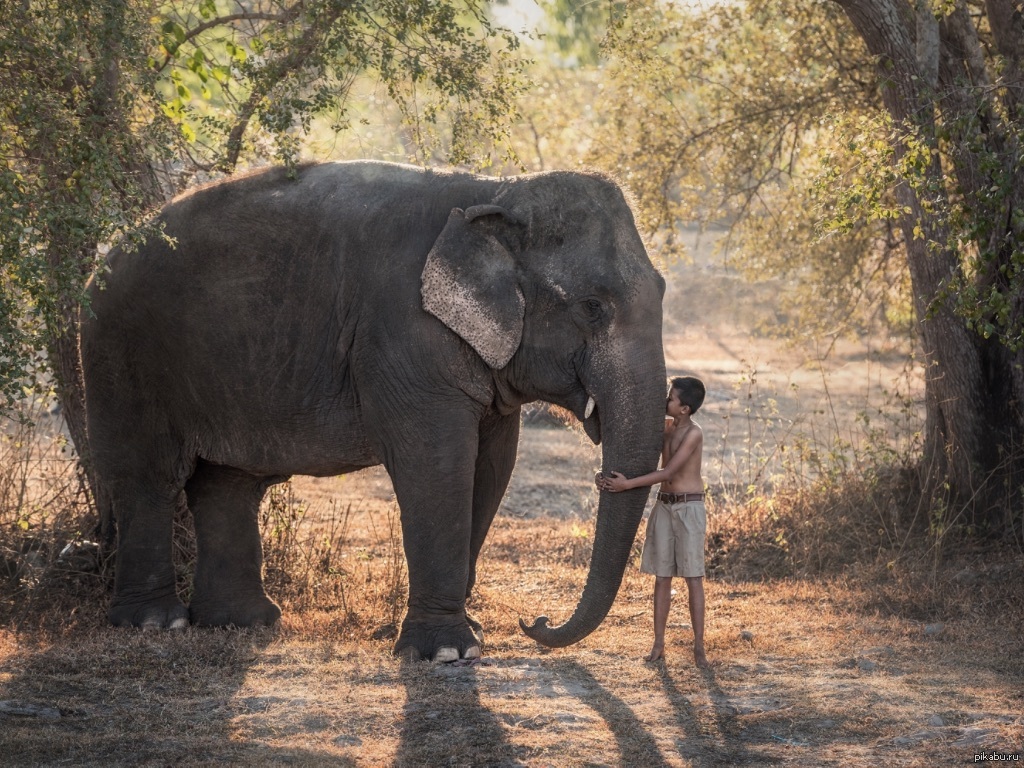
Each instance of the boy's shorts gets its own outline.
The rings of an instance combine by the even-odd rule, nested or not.
[[[642,572],[661,577],[703,577],[705,573],[704,557],[706,529],[706,509],[702,500],[669,504],[660,500],[655,503],[648,521],[640,568]]]

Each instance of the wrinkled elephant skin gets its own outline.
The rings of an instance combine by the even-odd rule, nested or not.
[[[275,623],[281,612],[264,591],[257,509],[268,487],[295,474],[330,476],[384,463],[398,496],[409,575],[409,607],[394,651],[413,658],[452,659],[479,655],[483,636],[465,611],[481,546],[507,486],[515,462],[522,404],[539,399],[573,412],[595,442],[603,442],[605,467],[633,474],[654,469],[659,454],[664,392],[661,311],[664,283],[649,260],[625,199],[616,184],[597,174],[554,172],[503,179],[372,162],[304,165],[290,176],[280,168],[201,188],[169,203],[157,221],[164,232],[133,249],[115,248],[91,289],[91,308],[82,314],[82,344],[90,443],[95,470],[111,494],[118,535],[116,582],[108,617],[116,625],[174,627],[186,624],[246,626]],[[602,494],[591,574],[575,613],[562,628],[537,624],[531,635],[547,645],[572,644],[600,624],[615,597],[643,508],[644,493]],[[187,609],[176,596],[171,550],[173,513],[183,490],[193,516],[198,544],[193,596]]]

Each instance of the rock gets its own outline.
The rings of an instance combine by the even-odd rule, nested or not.
[[[944,623],[939,622],[937,623],[929,624],[925,626],[923,631],[926,636],[936,636],[940,634],[944,631],[945,627]]]
[[[861,671],[868,672],[873,672],[878,668],[878,664],[866,658],[858,659],[857,666]]]
[[[961,585],[967,586],[976,584],[979,580],[979,576],[977,572],[969,568],[964,568],[953,577],[954,582]]]
[[[890,646],[876,646],[863,651],[864,656],[874,656],[872,657],[882,656],[891,657],[895,655],[895,650]]]
[[[941,732],[929,729],[916,732],[909,735],[897,737],[891,740],[893,744],[899,746],[906,746],[915,745],[925,741],[936,739],[941,737]]]
[[[998,738],[999,731],[994,728],[972,727],[967,727],[962,729],[959,736],[952,744],[959,747],[968,746],[974,747],[982,745]]]
[[[995,563],[988,567],[985,575],[991,580],[998,581],[1010,574],[1014,567],[1011,563]]]
[[[754,696],[746,698],[734,698],[722,699],[715,702],[716,708],[731,715],[747,715],[774,712],[786,708],[788,705],[778,699],[767,696]]]
[[[61,718],[60,710],[54,707],[27,702],[11,700],[0,701],[0,716],[24,717],[37,718],[49,720],[56,720]]]
[[[927,722],[928,725],[937,727],[941,727],[945,725],[945,723],[942,717],[938,715],[932,715]]]
[[[76,540],[70,542],[63,548],[58,556],[58,563],[66,570],[83,573],[95,573],[100,570],[101,548],[98,543],[86,540]]]
[[[740,634],[741,639],[747,642],[753,642],[754,638],[754,634],[748,630],[742,630]]]
[[[362,746],[362,740],[358,737],[353,735],[344,734],[337,736],[334,740],[334,744],[339,747]]]

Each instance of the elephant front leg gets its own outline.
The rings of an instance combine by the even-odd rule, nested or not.
[[[476,449],[476,429],[464,440],[453,435],[434,444],[445,449],[431,451],[426,446],[403,459],[396,456],[394,465],[389,467],[401,511],[403,539],[409,574],[408,610],[394,649],[395,654],[408,659],[429,659],[446,662],[481,656],[481,644],[467,618],[465,606],[470,567],[470,544],[472,525],[473,480]]]
[[[506,491],[515,465],[520,431],[520,409],[506,416],[498,416],[481,424],[477,459],[474,478],[469,570],[466,595],[468,601],[476,582],[477,561],[490,527]],[[483,641],[483,632],[481,624],[466,614],[482,645]]]

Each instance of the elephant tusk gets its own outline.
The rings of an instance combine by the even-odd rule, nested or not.
[[[594,411],[595,406],[595,402],[592,396],[589,396],[587,402],[584,415],[584,419],[589,419]]]

